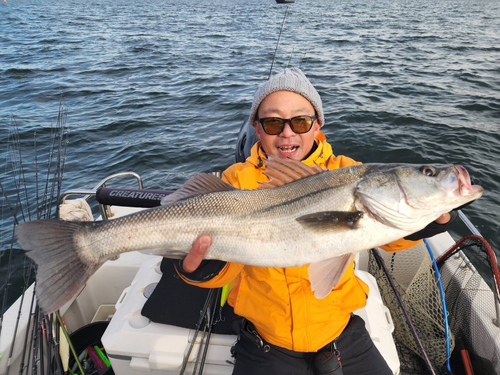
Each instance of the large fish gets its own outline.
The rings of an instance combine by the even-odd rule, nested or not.
[[[261,189],[252,191],[239,190],[209,174],[198,174],[189,179],[183,187],[164,201],[162,206],[112,220],[92,222],[71,222],[56,220],[44,220],[25,222],[17,226],[17,238],[20,245],[38,265],[37,292],[41,307],[46,314],[56,310],[74,296],[94,272],[107,260],[127,251],[147,250],[151,253],[176,258],[185,257],[194,241],[200,234],[210,234],[213,241],[206,258],[264,267],[289,267],[309,264],[309,278],[316,297],[324,298],[337,283],[355,253],[392,242],[421,229],[444,213],[480,197],[484,190],[479,186],[471,184],[469,174],[464,167],[448,165],[365,164],[329,171],[309,167],[300,162],[271,158],[266,161],[266,173],[270,179]]]

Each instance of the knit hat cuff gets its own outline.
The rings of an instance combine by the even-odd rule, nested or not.
[[[292,68],[287,68],[261,85],[255,94],[252,106],[249,120],[249,124],[253,125],[259,107],[262,101],[270,94],[277,91],[290,91],[301,95],[307,99],[314,107],[319,121],[322,127],[324,124],[324,117],[321,99],[317,91],[300,69],[294,67]]]

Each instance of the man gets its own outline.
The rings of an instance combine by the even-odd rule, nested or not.
[[[336,287],[323,299],[317,299],[311,290],[308,275],[308,266],[284,268],[262,268],[218,261],[204,261],[203,258],[211,243],[210,235],[202,235],[196,240],[190,253],[176,265],[178,272],[187,283],[204,287],[222,287],[231,281],[231,290],[227,301],[234,309],[235,313],[245,318],[235,349],[235,366],[233,374],[305,374],[328,373],[342,364],[343,374],[388,374],[392,373],[370,338],[362,319],[351,313],[365,305],[369,287],[355,276],[352,264],[347,270]],[[256,189],[259,183],[268,181],[265,171],[266,156],[271,155],[281,158],[292,158],[311,166],[315,163],[324,168],[332,169],[361,164],[345,156],[335,156],[320,128],[325,124],[321,99],[317,91],[298,68],[285,69],[262,85],[256,92],[250,115],[250,123],[254,126],[259,142],[254,145],[250,155],[244,163],[238,163],[230,167],[223,173],[222,178],[239,189]],[[417,242],[403,239],[382,247],[388,251],[397,251],[414,246]],[[439,224],[449,222],[449,213],[438,219]],[[436,233],[447,229],[447,225],[438,226]]]

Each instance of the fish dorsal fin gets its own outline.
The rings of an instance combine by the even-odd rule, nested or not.
[[[223,181],[212,174],[204,173],[198,173],[193,176],[180,188],[173,193],[164,197],[161,201],[161,205],[167,205],[199,195],[219,191],[226,191],[235,190],[237,189],[230,184]]]
[[[311,282],[311,288],[316,298],[321,299],[325,298],[337,285],[354,258],[355,254],[353,252],[327,260],[311,264],[308,269],[310,284]]]
[[[289,159],[283,159],[271,156],[268,156],[266,163],[266,168],[264,174],[269,178],[268,182],[260,183],[258,189],[266,189],[284,185],[291,182],[326,171],[315,163],[312,168],[300,161]]]

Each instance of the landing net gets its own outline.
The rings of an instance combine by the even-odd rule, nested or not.
[[[435,367],[442,367],[448,359],[446,347],[445,320],[439,287],[430,256],[425,244],[421,243],[412,248],[401,252],[393,253],[378,251],[401,298],[405,309],[412,321],[425,353],[420,348],[411,327],[405,318],[405,313],[400,306],[389,281],[383,270],[376,260],[374,255],[370,251],[369,270],[376,279],[385,305],[390,309],[395,328],[394,336],[401,364],[401,374],[424,374],[428,372],[425,363],[417,357],[427,358]],[[454,339],[450,334],[450,352],[454,346]]]
[[[446,302],[449,314],[449,322],[451,330],[461,341],[470,354],[475,373],[486,375],[500,374],[500,346],[498,342],[500,335],[500,275],[495,255],[489,244],[481,236],[471,235],[460,240],[441,257],[437,260],[446,294]],[[475,260],[473,266],[466,253]]]

